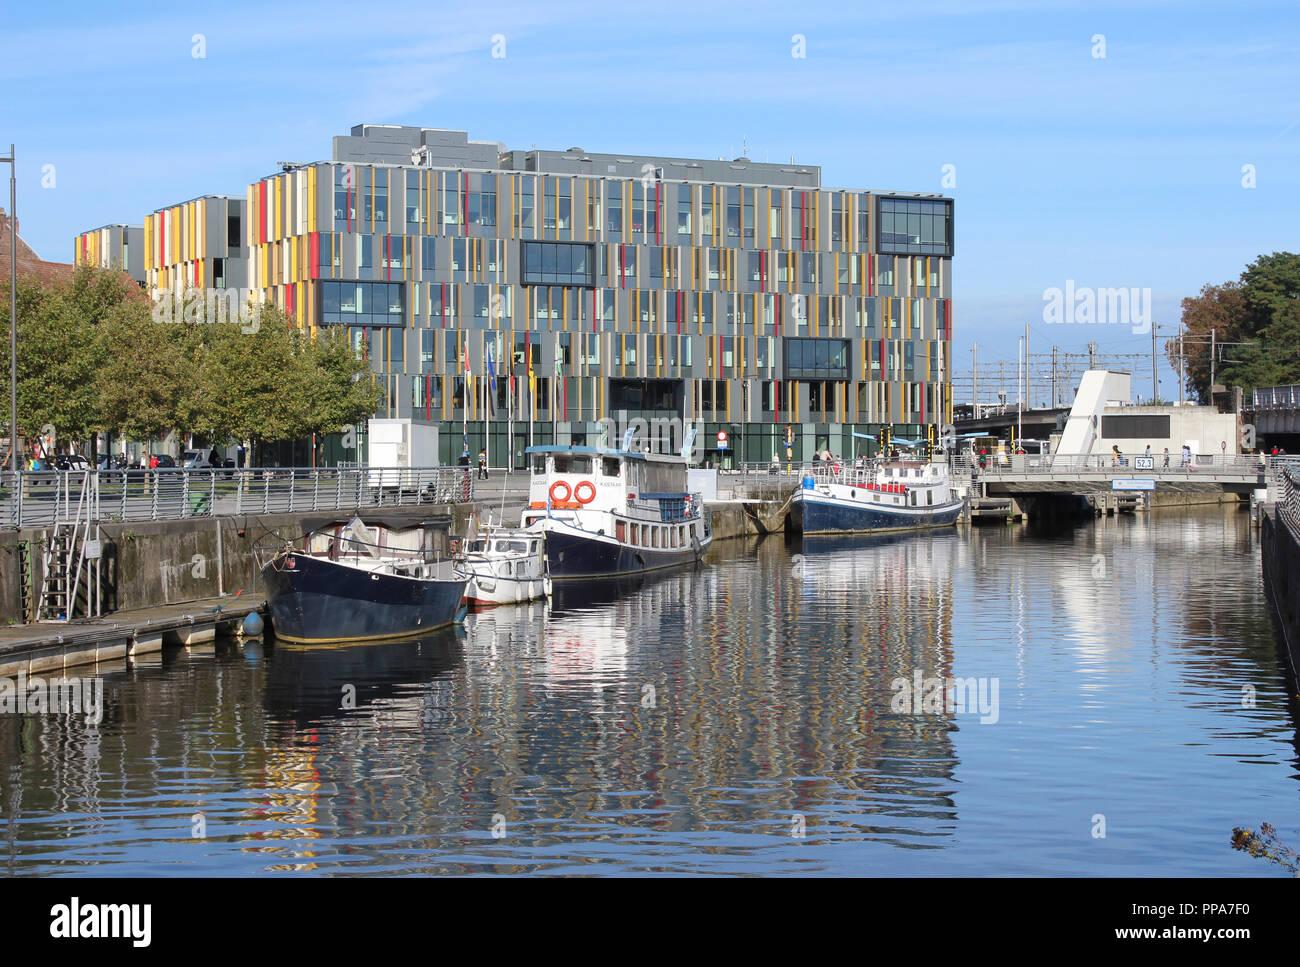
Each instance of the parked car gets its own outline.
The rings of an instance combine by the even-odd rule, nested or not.
[[[166,454],[161,454],[157,456],[156,469],[173,469],[177,468],[176,459]]]
[[[181,466],[186,469],[212,469],[213,465],[209,458],[210,451],[206,450],[186,450],[182,455]]]
[[[78,454],[62,454],[54,456],[54,468],[61,471],[82,471],[91,469],[88,459],[82,455]]]

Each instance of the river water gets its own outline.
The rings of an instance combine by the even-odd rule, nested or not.
[[[717,545],[709,566],[659,577],[604,600],[573,599],[471,615],[465,627],[419,641],[326,648],[228,641],[85,671],[104,681],[104,720],[92,726],[80,715],[0,715],[0,862],[8,875],[362,875],[414,873],[1020,875],[1278,875],[1276,868],[1230,849],[1232,827],[1270,821],[1293,846],[1300,828],[1295,711],[1261,583],[1259,545],[1244,513],[1219,508],[1106,519],[1042,533],[1019,527],[958,529],[932,535],[787,544],[779,538]]]

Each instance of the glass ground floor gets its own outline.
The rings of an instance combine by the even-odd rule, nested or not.
[[[743,463],[768,463],[775,453],[779,460],[807,461],[829,448],[837,458],[875,457],[885,445],[907,452],[930,453],[936,444],[938,430],[933,424],[753,423],[705,422],[692,425],[697,430],[692,449],[700,466],[733,469]],[[636,429],[635,447],[663,452],[680,452],[686,432],[679,417],[651,412],[621,412],[608,424],[585,422],[430,421],[438,430],[437,465],[456,465],[467,448],[472,464],[485,449],[491,469],[525,469],[525,449],[531,445],[570,444],[619,447],[629,429]],[[320,436],[313,439],[256,445],[254,466],[330,466],[366,464],[368,449],[364,425],[351,433]]]
[[[768,463],[775,453],[780,460],[804,461],[829,448],[834,455],[851,459],[857,455],[876,456],[884,441],[913,443],[924,452],[934,443],[936,430],[933,425],[899,424],[892,425],[820,423],[777,424],[703,422],[695,426],[694,452],[700,465],[731,469],[742,463]],[[434,421],[439,431],[439,464],[455,465],[467,447],[473,463],[485,449],[490,468],[526,468],[525,449],[531,445],[568,444],[621,447],[628,429],[636,428],[635,446],[663,452],[679,452],[685,438],[681,422],[674,417],[644,413],[621,415],[610,424],[579,422],[468,422]]]

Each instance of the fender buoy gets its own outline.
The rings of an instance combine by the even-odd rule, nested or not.
[[[552,501],[556,503],[564,502],[568,500],[571,494],[571,490],[568,484],[562,480],[557,480],[552,486],[549,491],[549,495]],[[563,496],[557,495],[557,488],[563,488]]]
[[[596,497],[596,489],[590,481],[583,480],[574,487],[572,495],[578,502],[585,505],[591,502]],[[589,492],[589,496],[583,496],[584,488]]]

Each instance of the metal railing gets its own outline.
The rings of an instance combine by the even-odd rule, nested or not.
[[[1295,540],[1300,541],[1300,457],[1278,457],[1272,459],[1270,467],[1270,493],[1276,495],[1276,510],[1279,518],[1286,524]]]
[[[1249,476],[1265,473],[1269,458],[1261,454],[1189,454],[1186,459],[1181,453],[1162,453],[1149,456],[1125,453],[1118,459],[1111,453],[1089,454],[1068,454],[972,455],[965,453],[951,457],[953,472],[963,474],[977,472],[980,476],[1027,475],[1058,476],[1072,474],[1100,474],[1125,477],[1136,475],[1174,476],[1207,473]]]
[[[1300,385],[1288,385],[1271,387],[1256,387],[1252,394],[1253,409],[1289,409],[1300,408]]]
[[[7,471],[0,475],[0,526],[15,528],[50,526],[67,516],[80,500],[93,496],[99,520],[142,521],[233,515],[345,510],[354,508],[466,502],[474,498],[473,470],[457,467],[399,469],[355,467],[351,468],[257,468],[237,470],[145,469],[90,471]]]

